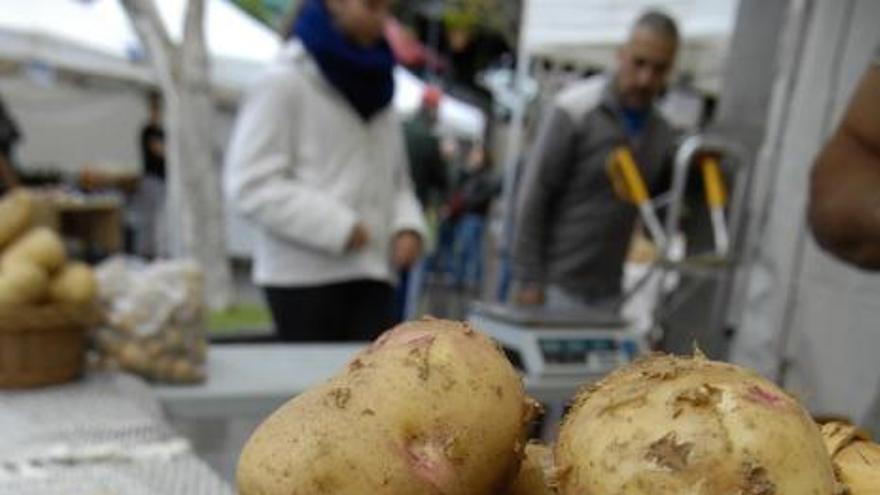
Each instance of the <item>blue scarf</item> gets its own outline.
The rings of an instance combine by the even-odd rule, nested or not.
[[[294,33],[301,41],[306,49],[316,61],[323,75],[348,101],[365,122],[391,103],[394,92],[393,70],[395,62],[390,46],[384,39],[372,47],[364,48],[349,40],[335,25],[322,0],[307,0],[295,25]]]
[[[627,136],[631,138],[636,138],[642,134],[645,129],[649,112],[648,110],[637,110],[629,109],[624,107],[621,112],[622,114],[624,126]]]

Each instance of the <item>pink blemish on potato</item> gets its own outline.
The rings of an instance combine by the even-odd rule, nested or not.
[[[382,346],[411,346],[419,348],[430,346],[436,338],[433,332],[425,331],[408,331],[406,332],[393,332],[385,339],[378,344]]]
[[[750,400],[771,408],[781,408],[785,406],[785,401],[783,397],[756,385],[752,385],[748,390],[747,398]]]
[[[442,491],[442,488],[450,485],[454,477],[454,470],[451,462],[447,457],[445,451],[445,442],[417,440],[406,446],[404,450],[407,460],[416,476]]]

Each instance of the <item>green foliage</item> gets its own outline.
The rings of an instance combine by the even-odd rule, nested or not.
[[[499,33],[506,38],[509,43],[514,44],[518,34],[518,23],[522,0],[441,0],[443,7],[443,21],[447,28],[468,30],[485,29]],[[267,25],[277,26],[286,14],[298,0],[233,0],[240,8]],[[412,13],[427,5],[436,4],[439,0],[397,0],[393,9],[396,15],[405,22],[412,17]]]
[[[259,21],[272,27],[278,26],[299,0],[233,0],[238,7]]]
[[[208,319],[208,325],[209,331],[212,336],[242,333],[253,333],[263,331],[272,328],[271,314],[266,306],[259,304],[241,304],[222,311],[210,312]]]
[[[522,1],[518,0],[443,0],[443,22],[448,29],[461,29],[468,30],[485,29],[499,33],[513,44],[517,38],[518,32],[518,24]],[[436,0],[411,0],[406,2],[398,2],[396,11],[403,18],[408,18],[407,13],[429,4],[435,4]]]
[[[271,13],[262,0],[235,0],[235,3],[243,10],[255,18],[266,24],[271,24],[274,20]]]

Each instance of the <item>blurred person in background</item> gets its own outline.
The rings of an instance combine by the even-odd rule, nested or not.
[[[464,141],[451,136],[446,136],[441,141],[441,152],[447,164],[446,173],[448,187],[438,207],[436,222],[436,246],[428,261],[428,270],[434,281],[445,286],[452,286],[454,282],[455,242],[457,219],[450,214],[454,200],[454,185],[460,173],[464,158]]]
[[[640,16],[631,30],[627,41],[619,48],[616,69],[610,76],[600,75],[572,84],[560,92],[543,120],[522,180],[513,249],[514,301],[523,306],[573,307],[598,306],[617,311],[621,302],[623,266],[637,216],[636,207],[617,198],[606,171],[609,156],[617,147],[625,145],[630,149],[649,188],[656,191],[667,176],[677,134],[655,108],[655,102],[666,86],[679,46],[678,28],[672,18],[660,12],[650,11]]]
[[[440,138],[437,132],[437,127],[440,102],[442,98],[442,93],[440,89],[435,87],[427,87],[424,92],[419,111],[404,123],[405,140],[412,179],[415,187],[415,192],[422,206],[427,210],[432,210],[440,205],[447,192],[448,184],[448,173],[446,159],[441,149]]]
[[[158,92],[152,91],[147,95],[148,117],[141,129],[138,139],[142,162],[142,174],[133,196],[129,222],[133,229],[134,253],[147,259],[153,259],[163,254],[166,237],[166,158],[165,135],[163,124],[163,100]]]
[[[437,236],[437,213],[447,193],[448,185],[448,172],[446,159],[441,149],[441,143],[437,128],[442,91],[438,87],[428,86],[424,91],[418,112],[404,123],[404,131],[407,154],[416,195],[428,219],[432,242]],[[399,322],[414,315],[423,283],[423,278],[426,262],[420,262],[408,270],[403,270],[400,274],[400,280],[395,296],[395,317]]]
[[[251,89],[242,105],[227,157],[224,186],[229,203],[258,227],[254,258],[254,282],[263,287],[280,337],[287,341],[324,341],[371,340],[393,323],[393,282],[397,271],[411,266],[420,255],[426,223],[410,180],[401,125],[391,105],[394,91],[394,58],[382,31],[392,0],[306,0],[292,26],[289,39],[274,63]]]
[[[877,47],[872,65],[862,77],[839,126],[820,152],[812,171],[808,218],[813,234],[820,246],[836,257],[864,270],[880,271],[880,46]],[[865,425],[876,435],[880,435],[880,382]]]
[[[0,98],[0,194],[19,185],[19,179],[15,167],[14,148],[22,137],[20,130],[16,122],[12,116],[7,110],[2,98]]]
[[[455,241],[455,285],[470,292],[478,292],[480,287],[483,275],[483,244],[487,218],[492,201],[500,192],[500,183],[492,174],[490,159],[483,144],[478,142],[473,145],[457,180],[450,215],[457,219]]]

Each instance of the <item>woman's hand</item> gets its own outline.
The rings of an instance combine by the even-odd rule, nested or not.
[[[346,251],[349,252],[357,251],[363,248],[370,240],[370,235],[365,225],[361,223],[357,223],[352,230],[346,245]]]
[[[422,249],[422,241],[420,236],[414,232],[410,231],[404,231],[397,234],[394,239],[392,245],[392,262],[395,268],[400,269],[405,269],[411,267],[418,259],[421,255]]]
[[[518,305],[527,307],[544,305],[545,299],[544,291],[541,287],[535,286],[528,286],[520,289],[515,296],[515,303]]]

